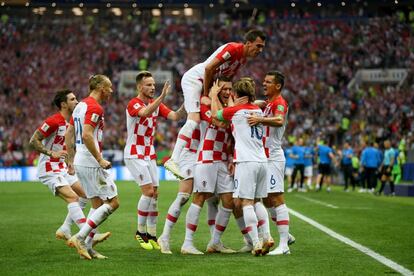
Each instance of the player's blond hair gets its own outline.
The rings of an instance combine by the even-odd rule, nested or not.
[[[249,98],[249,102],[254,102],[256,98],[255,93],[255,87],[251,80],[249,80],[245,78],[239,80],[233,85],[233,89],[238,97],[241,97],[246,96]]]
[[[93,75],[93,76],[89,78],[89,92],[90,92],[96,89],[102,85],[105,81],[109,80],[110,79],[106,76],[101,74],[96,74],[98,75]]]

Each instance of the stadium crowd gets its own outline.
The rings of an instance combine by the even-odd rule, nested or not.
[[[79,100],[87,95],[88,77],[99,72],[110,76],[116,88],[121,70],[171,70],[174,74],[175,93],[165,103],[175,110],[182,104],[180,81],[182,74],[192,66],[207,57],[211,50],[228,41],[241,41],[243,32],[253,22],[244,20],[231,20],[219,16],[214,20],[197,21],[169,18],[135,17],[128,20],[109,20],[89,17],[68,19],[44,18],[31,16],[11,18],[0,22],[0,166],[32,165],[38,156],[28,147],[30,136],[46,115],[54,111],[51,101],[56,90],[62,88],[73,88]],[[320,136],[328,137],[333,142],[339,144],[346,140],[358,145],[360,141],[391,139],[398,142],[405,136],[408,149],[414,147],[412,135],[414,128],[414,85],[397,88],[393,86],[365,86],[353,91],[347,90],[347,85],[359,68],[414,68],[414,43],[412,30],[408,24],[401,22],[395,16],[376,18],[356,17],[319,20],[285,20],[269,17],[253,25],[265,31],[269,37],[263,54],[243,68],[239,75],[252,77],[256,80],[257,94],[261,95],[261,81],[268,69],[277,69],[287,76],[284,94],[290,105],[288,136],[301,136],[313,142]],[[115,94],[111,102],[106,105],[105,149],[123,149],[126,137],[125,108],[132,95]],[[166,156],[174,144],[179,125],[173,122],[160,121],[156,142],[157,151]]]

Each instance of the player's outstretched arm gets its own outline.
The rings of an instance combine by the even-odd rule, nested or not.
[[[181,105],[180,108],[175,111],[170,111],[172,112],[168,113],[168,117],[167,117],[169,120],[178,121],[185,117],[187,113],[186,112],[183,105]]]
[[[204,76],[203,93],[205,96],[208,95],[208,91],[209,91],[213,81],[214,74],[217,68],[223,63],[220,59],[216,58],[215,58],[206,66]]]
[[[96,147],[93,136],[94,128],[93,126],[86,124],[84,126],[84,130],[82,134],[82,139],[86,147],[89,151],[94,157],[102,168],[107,169],[111,168],[111,162],[108,161],[104,159],[102,155]]]
[[[138,116],[143,117],[147,117],[149,116],[158,108],[165,98],[170,92],[170,85],[168,80],[167,80],[164,85],[163,89],[159,97],[156,98],[152,103],[147,106],[143,108],[138,112]]]

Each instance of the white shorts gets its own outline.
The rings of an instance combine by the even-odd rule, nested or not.
[[[304,176],[307,177],[312,177],[313,175],[313,166],[306,166],[304,170]]]
[[[235,168],[234,183],[234,189],[233,198],[252,199],[259,198],[263,198],[267,197],[267,163],[249,162],[242,162],[236,164]]]
[[[285,173],[283,173],[287,176],[292,176],[293,172],[293,169],[295,168],[291,167],[286,167],[285,169]]]
[[[268,162],[267,183],[267,193],[283,193],[284,191],[284,175],[285,161],[270,161]]]
[[[59,187],[66,186],[70,186],[74,184],[78,181],[78,179],[75,175],[71,175],[69,174],[65,171],[66,172],[51,172],[41,176],[39,176],[39,180],[40,180],[42,184],[46,185],[51,191],[55,196],[56,194],[58,186]]]
[[[194,183],[194,187],[193,192],[215,193],[220,194],[233,192],[233,184],[230,180],[229,173],[227,167],[227,163],[223,162],[216,162],[214,163],[199,163],[195,165]]]
[[[75,165],[75,170],[87,197],[89,199],[96,197],[98,197],[104,200],[111,199],[117,196],[117,187],[109,173],[105,170],[99,167],[88,167]]]
[[[203,88],[203,84],[201,80],[196,76],[194,76],[190,73],[185,73],[182,78],[181,83],[182,88],[184,97],[184,107],[187,113],[196,112],[200,112],[200,103],[201,93]]]
[[[181,174],[184,176],[184,180],[191,179],[194,177],[194,171],[197,158],[197,153],[189,151],[188,149],[184,149],[181,154],[180,157],[178,164]]]
[[[158,169],[155,159],[153,160],[145,160],[132,158],[130,159],[124,159],[125,164],[128,169],[133,177],[136,183],[140,186],[151,184],[154,186],[159,186],[159,182]]]

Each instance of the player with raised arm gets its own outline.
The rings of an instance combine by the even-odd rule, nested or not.
[[[288,246],[289,234],[289,218],[288,209],[286,206],[284,198],[284,180],[285,158],[281,145],[287,122],[288,104],[281,94],[284,84],[284,75],[277,71],[271,71],[266,74],[263,84],[264,93],[267,98],[266,105],[264,112],[264,116],[253,115],[249,116],[248,121],[251,127],[264,125],[264,129],[263,142],[268,163],[267,186],[267,197],[262,200],[271,215],[272,219],[276,223],[280,237],[279,246],[268,254],[272,255],[291,254]],[[264,250],[269,250],[271,244],[265,245],[271,241],[271,236],[264,236]]]
[[[156,156],[153,142],[156,130],[157,123],[157,118],[160,116],[166,119],[177,121],[185,116],[185,112],[183,107],[176,111],[172,111],[162,103],[169,92],[171,86],[166,82],[159,97],[154,100],[155,92],[155,81],[150,72],[146,71],[140,71],[136,77],[136,85],[138,96],[129,101],[126,111],[128,137],[124,151],[124,160],[127,167],[136,182],[140,187],[142,194],[137,205],[137,214],[138,218],[137,231],[135,237],[141,247],[148,250],[155,249],[160,249],[156,237],[156,226],[158,214],[158,209],[157,205],[159,181],[158,170],[155,160]]]
[[[258,256],[262,254],[263,241],[259,239],[257,226],[258,222],[254,207],[255,200],[267,197],[267,187],[266,183],[267,177],[267,160],[262,140],[263,136],[263,129],[262,125],[249,126],[247,119],[250,113],[259,116],[263,116],[263,113],[259,107],[253,104],[255,97],[255,92],[254,85],[248,80],[243,79],[238,81],[232,86],[235,93],[235,105],[232,107],[228,107],[219,110],[219,101],[217,93],[211,93],[212,101],[212,116],[218,120],[231,122],[232,133],[235,141],[233,160],[235,164],[234,183],[234,189],[233,198],[240,198],[243,211],[243,215],[246,227],[246,231],[252,241],[253,247],[252,254]],[[244,104],[239,101],[244,96],[248,96],[248,103]]]
[[[237,73],[241,66],[243,66],[248,58],[255,58],[261,53],[265,45],[266,36],[265,33],[259,30],[250,30],[245,35],[245,43],[239,43],[231,42],[221,46],[205,61],[194,66],[183,75],[181,83],[184,96],[184,106],[188,114],[186,123],[180,130],[171,158],[164,164],[165,168],[180,178],[184,178],[177,165],[181,157],[181,153],[190,138],[200,122],[200,100],[203,90],[205,95],[209,90],[214,79],[223,76],[232,79]]]
[[[68,169],[70,174],[74,174],[75,169],[87,197],[91,202],[94,211],[89,213],[87,221],[82,227],[79,232],[68,241],[68,245],[75,247],[80,255],[86,259],[99,258],[106,258],[92,248],[92,242],[95,228],[105,221],[109,215],[113,213],[119,206],[117,192],[117,188],[107,169],[111,168],[111,163],[103,158],[102,153],[102,146],[104,122],[104,112],[101,103],[109,100],[113,92],[112,88],[112,84],[108,77],[104,75],[94,75],[89,80],[89,96],[77,105],[73,112],[65,137],[68,153]]]

